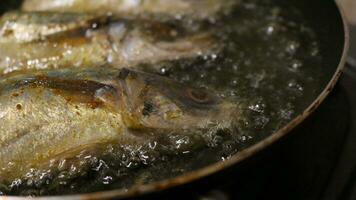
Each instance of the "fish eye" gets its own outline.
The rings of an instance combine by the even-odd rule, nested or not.
[[[149,102],[145,102],[144,105],[142,112],[143,115],[145,116],[149,116],[154,110],[154,106],[150,103]]]
[[[190,98],[196,102],[202,104],[206,104],[213,103],[213,98],[211,98],[211,96],[206,92],[205,91],[192,89],[191,88],[187,90],[187,94],[189,98]]]

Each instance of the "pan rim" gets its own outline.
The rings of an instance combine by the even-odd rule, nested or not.
[[[342,55],[337,68],[332,78],[321,93],[305,110],[286,125],[261,141],[237,153],[227,160],[218,162],[196,170],[182,174],[182,175],[169,179],[145,185],[134,186],[132,189],[119,189],[85,194],[69,195],[59,196],[29,197],[24,197],[8,196],[0,197],[0,199],[17,200],[31,199],[36,200],[60,200],[58,199],[64,200],[111,199],[111,198],[120,199],[133,197],[137,195],[142,195],[165,190],[198,180],[211,175],[217,172],[230,167],[249,158],[275,143],[291,132],[294,128],[300,124],[315,111],[330,93],[338,81],[344,69],[346,62],[349,49],[349,42],[350,38],[348,25],[346,21],[346,17],[341,5],[338,1],[334,1],[341,17],[344,29],[344,41]]]

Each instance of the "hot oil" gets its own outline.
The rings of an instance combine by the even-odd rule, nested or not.
[[[102,153],[98,154],[90,151],[84,151],[76,157],[79,164],[63,167],[65,160],[58,162],[48,170],[34,170],[26,175],[27,177],[0,186],[0,190],[7,194],[20,195],[50,195],[83,193],[122,188],[128,189],[134,185],[149,183],[173,177],[205,166],[220,161],[228,159],[233,155],[263,139],[282,127],[303,111],[310,102],[308,100],[317,96],[321,86],[321,57],[319,53],[319,45],[313,30],[308,25],[301,12],[294,8],[285,8],[280,6],[273,0],[260,1],[256,0],[247,0],[237,5],[233,13],[218,19],[210,19],[207,25],[201,26],[192,22],[188,22],[192,27],[206,29],[214,33],[222,50],[218,53],[192,60],[181,60],[173,62],[160,64],[160,70],[148,70],[158,74],[172,78],[186,84],[204,88],[214,91],[223,98],[235,102],[241,110],[242,119],[234,130],[217,130],[213,129],[198,133],[166,134],[148,139],[146,143],[138,145],[110,144],[95,151]]]

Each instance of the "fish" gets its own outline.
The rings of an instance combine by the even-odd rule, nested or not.
[[[167,16],[170,18],[177,18],[186,17],[192,19],[196,19],[200,20],[214,17],[220,13],[229,11],[236,1],[232,0],[223,0],[225,1],[217,0],[163,0],[102,0],[100,1],[92,0],[25,0],[22,6],[22,10],[27,11],[48,11],[71,12],[102,13],[118,16],[135,17],[150,16],[154,15],[163,16]]]
[[[4,16],[0,28],[2,34],[0,34],[0,73],[4,74],[20,70],[36,69],[97,66],[130,67],[134,67],[140,64],[153,64],[163,61],[177,60],[184,58],[194,58],[200,56],[208,55],[218,51],[219,47],[212,33],[205,31],[191,31],[178,25],[174,25],[170,23],[162,23],[149,20],[140,20],[116,19],[112,22],[106,17],[94,17],[90,15],[82,15],[63,13],[13,12]],[[94,29],[92,24],[96,24]]]
[[[81,29],[89,29],[105,23],[107,21],[107,17],[87,14],[68,13],[64,14],[51,12],[31,12],[11,11],[4,14],[0,19],[0,43],[23,43],[44,40],[50,37],[71,32],[77,31]]]
[[[107,58],[111,52],[111,44],[106,34],[96,34],[89,37],[82,36],[80,35],[62,38],[57,38],[51,41],[45,40],[46,41],[23,43],[0,43],[0,74],[5,74],[17,71],[24,71],[34,69],[51,69],[71,67],[100,66],[107,63]]]
[[[216,95],[211,91],[184,85],[168,78],[153,74],[127,68],[102,70],[98,68],[39,70],[29,73],[15,72],[6,76],[0,80],[0,182],[8,182],[23,177],[32,169],[41,169],[48,164],[64,158],[70,158],[75,162],[75,155],[86,149],[94,153],[96,149],[110,144],[133,145],[138,145],[152,138],[172,134],[203,134],[208,130],[218,128],[231,128],[240,117],[240,111],[238,105]]]

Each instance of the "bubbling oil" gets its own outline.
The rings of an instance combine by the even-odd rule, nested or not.
[[[238,4],[231,14],[212,19],[202,25],[196,22],[183,22],[195,29],[206,29],[215,34],[221,48],[220,52],[196,59],[182,60],[159,64],[159,70],[153,70],[148,66],[143,66],[148,71],[177,80],[182,83],[215,91],[220,97],[235,102],[239,105],[243,118],[236,130],[208,130],[204,133],[194,134],[169,134],[151,139],[141,145],[110,144],[99,150],[100,154],[94,154],[89,151],[84,151],[76,157],[79,164],[65,164],[65,160],[59,161],[47,170],[32,169],[25,177],[9,183],[0,184],[0,191],[5,194],[20,195],[50,195],[86,193],[114,189],[128,189],[135,185],[151,183],[180,175],[216,162],[228,159],[243,149],[247,148],[268,136],[285,125],[300,113],[307,106],[303,99],[316,96],[321,84],[321,57],[317,40],[314,31],[296,8],[284,8],[273,0],[245,0]]]

